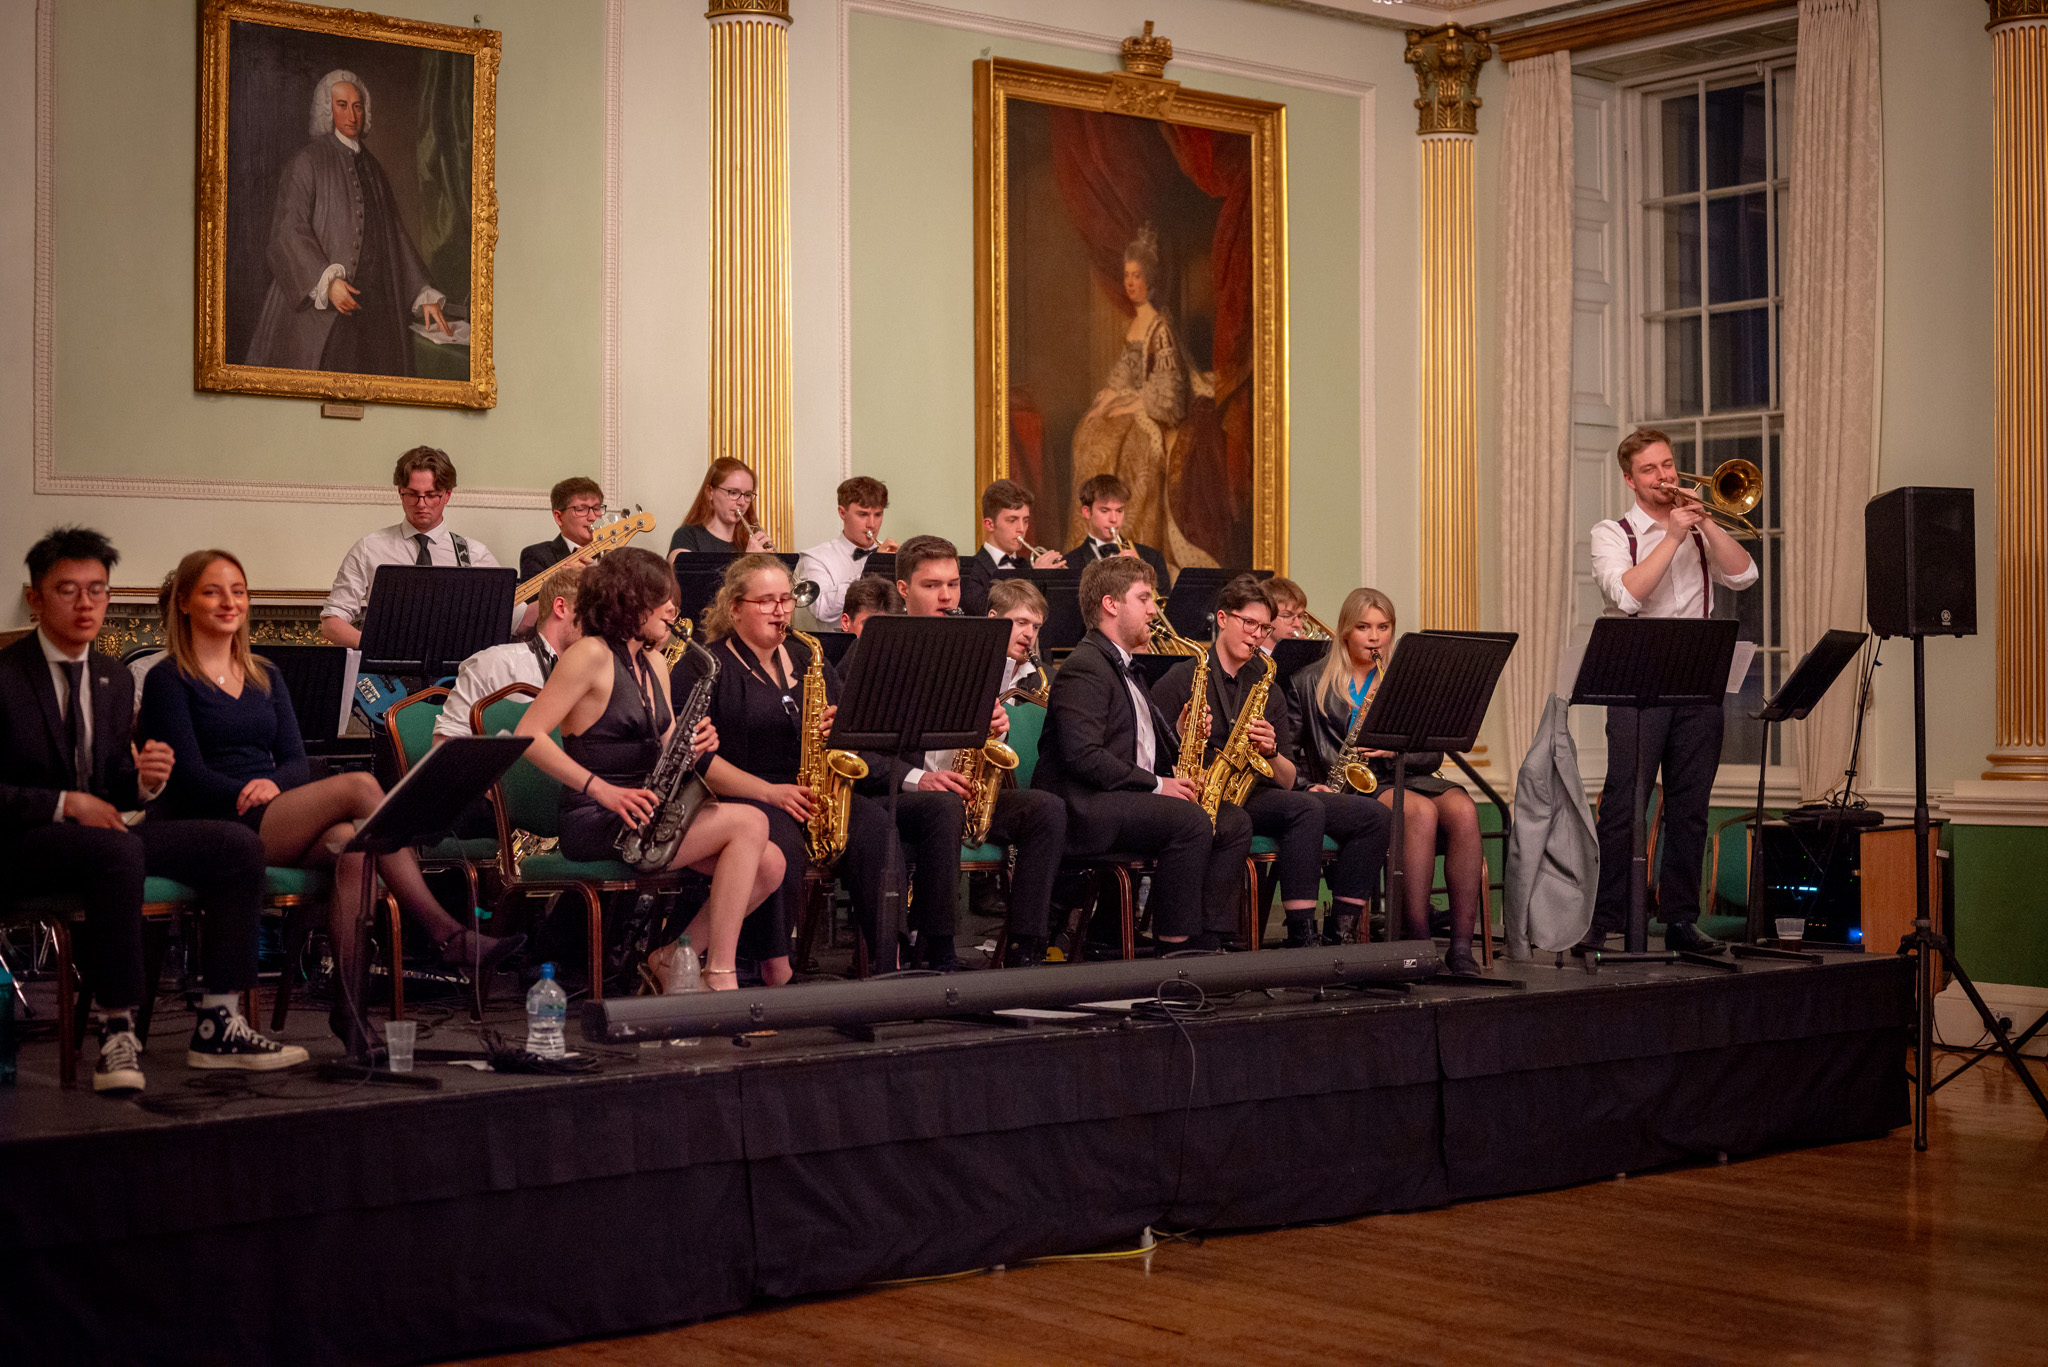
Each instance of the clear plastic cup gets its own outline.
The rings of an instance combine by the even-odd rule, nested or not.
[[[1775,921],[1777,936],[1782,943],[1797,944],[1803,940],[1806,922],[1804,917],[1777,917]]]
[[[418,1025],[414,1020],[388,1021],[384,1026],[384,1034],[387,1047],[390,1072],[407,1073],[413,1071]]]

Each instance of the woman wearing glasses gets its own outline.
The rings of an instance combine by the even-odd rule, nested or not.
[[[675,721],[661,651],[674,617],[674,579],[660,556],[629,546],[610,553],[583,572],[576,605],[585,635],[567,648],[519,724],[517,734],[530,738],[529,760],[564,785],[561,804],[561,850],[578,862],[616,859],[616,838],[627,824],[641,825],[656,811],[657,797],[644,786]],[[685,932],[705,948],[703,986],[713,990],[736,989],[735,949],[748,913],[772,900],[783,881],[782,855],[768,843],[768,825],[761,813],[742,803],[700,807],[670,867],[693,869],[711,877],[711,892]],[[719,748],[718,731],[707,719],[692,739],[699,759]],[[549,736],[558,725],[564,738],[558,747]]]
[[[755,518],[756,481],[754,473],[742,460],[722,456],[712,461],[683,524],[677,528],[670,543],[671,559],[675,552],[766,552],[775,550],[772,540]]]
[[[1436,775],[1445,758],[1440,752],[1412,752],[1408,755],[1405,803],[1406,879],[1405,936],[1427,939],[1434,862],[1441,836],[1449,895],[1451,935],[1445,961],[1453,973],[1477,973],[1471,949],[1485,873],[1476,806],[1463,788]],[[1318,792],[1343,783],[1333,772],[1359,709],[1369,706],[1391,652],[1396,622],[1394,602],[1378,589],[1358,588],[1344,599],[1334,631],[1336,642],[1320,667],[1300,669],[1291,680],[1293,712],[1303,718],[1300,751]],[[1396,755],[1387,750],[1363,751],[1376,782],[1374,797],[1391,808]]]
[[[707,783],[722,796],[752,804],[766,812],[770,839],[781,851],[784,867],[781,923],[755,917],[742,940],[741,955],[762,960],[764,980],[773,983],[787,980],[790,927],[801,898],[807,859],[803,831],[812,811],[813,793],[798,784],[805,677],[812,659],[808,648],[789,634],[794,605],[789,569],[773,555],[751,553],[727,566],[722,586],[704,615],[703,635],[720,667],[709,712],[721,738],[719,753],[706,772]],[[894,966],[894,947],[874,947],[874,927],[883,892],[889,824],[886,807],[856,794],[850,800],[847,848],[839,866],[879,970]],[[697,679],[698,661],[687,655],[676,669],[671,687],[684,694]],[[828,705],[837,702],[840,681],[830,661],[823,661],[820,669]]]

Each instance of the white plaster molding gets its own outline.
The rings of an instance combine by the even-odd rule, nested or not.
[[[1940,805],[1956,825],[2048,827],[2048,783],[2032,781],[1990,780],[1957,780],[1952,792],[1942,795]]]
[[[621,476],[620,428],[621,268],[624,0],[606,0],[603,73],[604,87],[602,250],[602,308],[600,343],[600,484],[616,498]]]
[[[55,466],[55,242],[56,0],[38,0],[36,8],[35,221],[32,392],[32,493],[39,495],[158,498],[279,503],[388,504],[390,495],[386,486],[341,483],[178,479],[137,476],[61,474]],[[604,244],[600,458],[601,481],[609,488],[617,484],[619,468],[618,373],[619,146],[620,142],[622,0],[607,0],[604,73],[605,91],[603,240]],[[544,509],[550,506],[546,490],[482,486],[463,489],[463,502],[470,507]]]

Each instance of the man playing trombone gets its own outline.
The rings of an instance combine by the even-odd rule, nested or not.
[[[1725,946],[1697,930],[1698,896],[1710,797],[1722,747],[1724,713],[1717,704],[1642,709],[1609,707],[1606,720],[1607,764],[1599,814],[1600,878],[1593,922],[1583,946],[1598,947],[1624,924],[1633,851],[1631,815],[1640,726],[1643,762],[1663,772],[1665,842],[1655,903],[1669,949],[1718,954]],[[1714,584],[1738,591],[1757,582],[1758,568],[1694,488],[1680,481],[1668,436],[1645,427],[1630,434],[1618,445],[1617,462],[1636,503],[1618,520],[1597,522],[1590,532],[1593,572],[1603,597],[1605,615],[1669,618],[1712,618]]]

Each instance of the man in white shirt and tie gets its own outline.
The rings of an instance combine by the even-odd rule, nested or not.
[[[404,453],[396,463],[393,480],[402,503],[404,521],[363,536],[345,555],[321,612],[320,631],[329,642],[350,647],[360,647],[363,620],[376,570],[383,565],[453,566],[463,568],[498,568],[498,563],[484,542],[456,534],[443,523],[445,508],[457,485],[456,470],[446,453],[422,445]],[[537,610],[512,608],[515,628],[531,620]]]
[[[543,686],[563,651],[583,636],[575,605],[584,565],[572,565],[554,571],[542,585],[537,600],[543,612],[532,635],[481,650],[463,661],[433,729],[432,742],[471,735],[471,714],[477,702],[514,683],[528,683],[537,689]]]
[[[855,476],[841,482],[836,491],[836,509],[842,525],[842,534],[802,552],[797,565],[796,581],[816,584],[819,593],[809,610],[822,629],[833,629],[823,624],[836,623],[843,612],[846,590],[853,581],[868,572],[869,557],[878,551],[890,555],[898,549],[895,542],[882,539],[879,530],[888,506],[889,496],[886,484],[869,476]]]
[[[1696,928],[1709,803],[1722,746],[1724,713],[1717,704],[1643,709],[1607,708],[1607,764],[1599,816],[1600,878],[1593,923],[1581,947],[1601,947],[1609,934],[1622,929],[1628,906],[1633,844],[1631,812],[1639,738],[1652,783],[1662,768],[1664,841],[1653,913],[1665,923],[1667,949],[1717,954],[1725,947]],[[1617,461],[1636,502],[1620,519],[1595,524],[1590,534],[1593,571],[1604,600],[1604,615],[1706,619],[1713,615],[1713,585],[1741,591],[1755,583],[1759,572],[1748,552],[1706,514],[1699,500],[1683,495],[1669,438],[1661,431],[1645,428],[1633,432],[1618,445]]]

